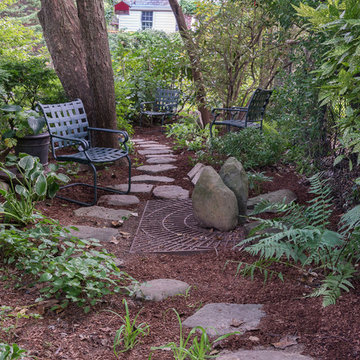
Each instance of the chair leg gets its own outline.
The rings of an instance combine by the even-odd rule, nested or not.
[[[140,123],[140,127],[142,127],[142,119],[143,115],[141,112],[139,122]]]

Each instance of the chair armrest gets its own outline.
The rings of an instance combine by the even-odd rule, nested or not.
[[[120,134],[123,136],[123,141],[120,142],[124,143],[127,142],[129,139],[128,133],[126,131],[111,129],[104,128],[100,128],[88,127],[88,130],[93,131],[97,131],[113,133]]]
[[[246,107],[232,107],[230,108],[213,108],[211,112],[213,119],[212,123],[214,123],[217,119],[222,113],[230,113],[232,118],[237,114],[235,113],[245,112],[245,114],[248,110],[248,108]]]
[[[151,104],[155,104],[156,102],[154,101],[150,101],[152,102],[141,102],[140,105],[141,112],[146,111],[146,105]]]
[[[74,137],[64,136],[56,135],[52,135],[51,134],[52,138],[57,138],[63,140],[71,141],[74,142],[78,142],[83,146],[83,150],[82,151],[88,150],[90,147],[89,142],[84,139],[82,139]]]

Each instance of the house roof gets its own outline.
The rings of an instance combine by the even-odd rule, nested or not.
[[[169,4],[168,0],[127,0],[127,2],[131,4],[130,5],[131,10],[166,10],[171,11],[171,8]]]

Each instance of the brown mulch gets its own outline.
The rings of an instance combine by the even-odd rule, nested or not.
[[[132,318],[141,310],[137,323],[145,322],[150,325],[150,334],[142,339],[130,352],[120,354],[120,359],[135,360],[148,359],[152,347],[166,344],[179,339],[179,325],[172,308],[176,309],[183,320],[205,304],[216,302],[264,304],[266,315],[262,320],[258,329],[223,341],[217,348],[233,350],[242,348],[249,349],[260,346],[273,348],[273,344],[285,336],[296,336],[300,351],[317,359],[360,359],[360,285],[355,281],[355,289],[342,295],[336,305],[323,308],[320,298],[304,298],[318,285],[316,280],[305,277],[300,270],[278,267],[284,274],[284,283],[275,277],[265,285],[261,276],[256,275],[253,281],[236,276],[237,262],[252,260],[248,254],[237,251],[212,252],[185,256],[177,255],[135,255],[128,252],[146,200],[151,199],[151,195],[139,195],[142,205],[132,208],[140,215],[126,221],[120,230],[131,234],[130,238],[124,237],[119,244],[105,243],[105,247],[125,262],[123,269],[139,281],[161,278],[181,279],[191,285],[190,292],[185,296],[176,296],[160,302],[142,302],[127,298]],[[42,313],[43,319],[21,319],[11,340],[17,343],[38,359],[70,359],[105,360],[116,359],[111,348],[116,331],[122,324],[119,318],[106,310],[111,310],[124,315],[121,294],[107,297],[87,314],[80,309],[72,305],[61,312],[52,312],[46,307],[33,307]],[[277,166],[266,170],[266,174],[273,177],[273,182],[262,184],[262,193],[286,187],[295,192],[300,203],[305,203],[310,197],[307,191],[308,182],[300,177],[289,167]],[[71,212],[80,206],[57,199],[41,203],[38,207],[44,214],[60,221],[62,225],[78,224],[102,227],[111,225],[98,219],[75,218]],[[16,271],[11,270],[6,277],[0,277],[0,293],[1,305],[20,306],[33,304],[39,295],[37,287],[15,289],[12,285],[11,275],[16,276]],[[178,185],[190,190],[192,186],[186,175],[192,166],[189,161],[194,154],[184,151],[177,151],[178,159],[176,163],[177,169],[166,172],[166,176],[174,177]],[[99,171],[101,184],[120,183],[127,181],[123,171],[110,167]],[[155,140],[161,143],[172,143],[157,128],[147,129],[136,129],[135,137]],[[152,359],[158,360],[173,359],[170,351],[159,350],[154,352]],[[71,189],[69,193],[74,196],[86,198],[87,194],[85,190]],[[145,159],[137,154],[132,155],[133,164],[143,163]],[[79,172],[77,176],[86,177],[86,172]],[[0,265],[0,271],[5,274],[5,269]],[[335,223],[340,215],[334,215]],[[134,169],[133,175],[141,174]]]

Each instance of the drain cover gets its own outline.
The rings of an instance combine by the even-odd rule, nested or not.
[[[222,232],[215,230],[202,228],[194,217],[192,211],[192,204],[190,199],[185,200],[149,200],[146,205],[130,250],[131,253],[191,253],[209,251],[216,249],[232,247],[244,238],[244,232],[242,228],[232,232]]]

